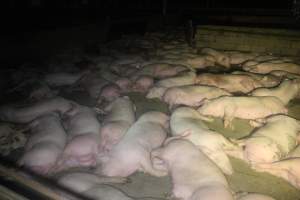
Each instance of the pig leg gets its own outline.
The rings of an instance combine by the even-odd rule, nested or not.
[[[235,106],[231,106],[229,107],[225,107],[224,110],[224,128],[229,128],[233,130],[234,128],[232,124],[232,120],[234,119],[234,115],[236,108]]]
[[[216,151],[212,151],[209,149],[205,147],[201,146],[202,147],[197,147],[201,150],[212,160],[223,170],[225,174],[230,175],[233,173],[232,165],[231,164],[228,157],[224,151],[220,149],[221,150]]]

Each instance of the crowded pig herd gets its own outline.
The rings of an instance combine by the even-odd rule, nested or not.
[[[181,37],[168,38],[158,32],[139,38],[128,38],[99,47],[100,51],[97,55],[80,53],[70,53],[48,63],[48,71],[36,73],[22,81],[22,73],[13,77],[20,82],[12,90],[23,90],[32,79],[37,84],[27,92],[26,104],[5,104],[0,107],[0,121],[24,125],[29,133],[23,154],[17,164],[37,174],[55,179],[57,184],[90,199],[115,200],[140,199],[136,197],[132,197],[108,184],[113,183],[126,183],[128,177],[136,172],[143,172],[156,177],[171,176],[172,192],[167,199],[194,200],[271,200],[277,198],[254,193],[236,194],[230,188],[225,175],[230,176],[234,172],[228,156],[232,156],[246,161],[254,170],[267,172],[284,179],[300,190],[300,151],[299,140],[300,123],[288,114],[287,103],[300,96],[300,66],[294,58],[235,51],[223,51],[210,48],[195,49],[188,46]],[[233,129],[232,123],[235,118],[248,120],[251,126],[255,127],[250,135],[242,139],[230,139],[206,126],[217,118],[221,118],[224,123],[224,128]],[[169,106],[169,114],[158,111],[148,111],[139,116],[136,115],[136,106],[129,97],[131,92],[137,92],[150,99],[157,98]],[[64,97],[64,92],[78,92],[93,100],[93,105],[86,105],[82,102]],[[63,199],[75,199],[75,196],[60,192]],[[1,135],[7,133],[7,128],[1,127]],[[215,69],[221,71],[216,74]],[[148,197],[143,199],[156,199]]]

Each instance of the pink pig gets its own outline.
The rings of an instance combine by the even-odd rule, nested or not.
[[[17,123],[28,123],[40,116],[51,113],[56,112],[60,113],[58,114],[63,114],[72,108],[72,101],[70,101],[60,97],[54,97],[56,98],[47,99],[28,106],[19,107],[8,105],[0,107],[0,120],[5,121],[7,121]]]
[[[95,111],[88,107],[76,104],[73,104],[74,106],[72,110],[66,114],[65,126],[68,134],[68,142],[65,148],[63,153],[60,157],[57,163],[56,170],[60,170],[71,167],[86,166],[96,166],[96,159],[98,152],[98,146],[100,142],[100,124],[97,118],[97,115]]]
[[[66,134],[63,127],[57,114],[48,114],[50,115],[45,115],[38,118],[31,123],[29,127],[32,133],[27,142],[25,148],[25,152],[21,159],[17,162],[21,165],[23,165],[33,171],[40,174],[46,174],[51,171],[61,153],[63,152],[63,149],[66,143]]]
[[[100,131],[100,140],[99,151],[104,153],[110,151],[113,147],[115,145],[120,141],[130,127],[135,121],[135,114],[134,109],[135,109],[133,104],[129,98],[125,96],[126,97],[121,97],[117,99],[110,104],[105,108],[105,111],[108,112],[103,121],[103,124]]]
[[[172,191],[173,197],[185,200],[233,200],[233,197],[229,189],[229,187],[225,177],[219,168],[194,145],[194,144],[187,140],[170,138],[165,142],[164,146],[151,152],[151,158],[154,169],[160,170],[162,172],[168,172],[171,177],[173,186]]]
[[[154,111],[151,111],[144,114],[132,125],[123,138],[109,153],[105,159],[102,159],[102,166],[100,169],[100,173],[107,176],[117,176],[126,177],[132,174],[137,171],[142,171],[150,174],[156,176],[162,176],[166,175],[165,172],[161,172],[157,170],[153,169],[150,159],[150,154],[151,150],[158,147],[162,144],[165,139],[167,134],[166,129],[168,127],[168,123],[169,117],[163,113]]]

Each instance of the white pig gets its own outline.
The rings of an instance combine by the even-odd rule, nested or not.
[[[72,73],[60,72],[47,74],[44,79],[44,80],[49,86],[53,86],[57,87],[58,86],[62,86],[71,85],[75,83],[79,80],[84,76],[88,74],[90,72],[88,71],[83,71],[81,72],[76,73]]]
[[[84,166],[95,166],[97,161],[98,147],[100,143],[100,124],[97,118],[96,112],[92,109],[88,107],[80,105],[73,103],[73,109],[65,114],[67,115],[64,123],[68,134],[68,141],[63,153],[60,157],[57,163],[56,170],[60,170],[71,167]]]
[[[164,79],[161,80],[156,83],[155,86],[162,87],[170,87],[186,85],[190,85],[195,83],[196,75],[196,73],[192,71],[188,71],[190,72],[183,72],[179,74],[176,76]]]
[[[102,166],[100,170],[100,173],[107,176],[117,176],[126,177],[132,174],[137,170],[145,172],[155,176],[163,176],[167,174],[158,171],[153,169],[151,163],[150,158],[150,154],[151,150],[158,147],[162,144],[165,139],[167,134],[166,130],[168,126],[169,117],[163,113],[154,111],[151,111],[144,114],[132,125],[123,138],[108,154],[108,157],[104,160],[102,160]]]
[[[59,114],[63,114],[72,108],[72,102],[63,98],[59,97],[55,97],[55,98],[48,99],[41,101],[38,102],[31,105],[20,107],[9,105],[5,105],[1,107],[0,108],[0,120],[5,121],[7,121],[17,123],[28,123],[40,116],[54,112],[58,112]]]
[[[190,141],[182,139],[173,139],[171,138],[165,142],[164,146],[151,152],[151,159],[154,168],[163,172],[167,171],[170,175],[172,180],[172,193],[174,197],[184,200],[233,200],[233,197],[231,193],[226,179],[220,169],[203,153],[192,143]]]
[[[181,65],[177,65],[165,63],[152,63],[144,66],[132,76],[137,77],[141,75],[147,75],[151,76],[155,78],[164,78],[174,76],[178,74],[180,72],[187,70],[187,69],[185,66]]]
[[[155,87],[150,88],[146,96],[148,98],[157,98],[161,100],[165,92],[168,88],[178,86],[191,85],[195,83],[195,80],[196,76],[195,72],[189,71],[191,72],[183,72],[176,76],[163,79],[157,82],[154,86]]]
[[[27,141],[25,148],[25,152],[19,161],[19,164],[24,166],[37,173],[42,174],[46,174],[51,171],[55,164],[58,158],[63,151],[63,149],[66,143],[66,133],[63,127],[57,114],[53,113],[39,117],[28,125],[32,133],[32,134]]]
[[[196,107],[194,106],[200,106],[203,102],[204,100],[216,98],[222,96],[230,96],[232,95],[228,92],[222,89],[213,86],[197,85],[189,85],[185,86],[182,86],[172,87],[166,90],[163,97],[163,101],[164,101],[169,104],[170,108],[171,108],[175,105],[184,105]]]
[[[271,174],[282,178],[289,182],[292,185],[298,189],[300,189],[300,167],[299,169],[300,163],[300,157],[295,157],[297,158],[289,158],[279,161],[271,163],[260,163],[255,165],[254,167],[257,171],[266,172]]]
[[[254,90],[250,93],[250,95],[255,96],[272,96],[276,97],[282,101],[284,105],[287,105],[290,101],[291,100],[298,96],[299,92],[299,81],[295,80],[284,80],[279,86],[272,88],[258,88]]]
[[[215,86],[224,89],[229,92],[233,93],[234,92],[238,92],[247,93],[251,91],[256,88],[261,87],[263,86],[261,82],[255,79],[248,75],[242,74],[219,74],[207,73],[203,73],[199,75],[198,75],[196,79],[196,84],[206,85]]]
[[[234,65],[238,65],[244,63],[246,61],[253,59],[258,55],[254,53],[249,53],[237,51],[225,51],[224,53],[228,55],[229,56],[230,64]]]
[[[115,145],[120,141],[130,127],[135,121],[135,109],[133,104],[131,100],[126,96],[117,99],[108,105],[105,109],[105,111],[109,113],[104,117],[103,123],[100,130],[100,140],[99,149],[100,153],[110,151],[113,147]]]
[[[272,87],[276,86],[280,83],[281,79],[275,75],[269,74],[259,74],[250,72],[240,71],[235,71],[231,73],[234,74],[246,75],[250,76],[254,79],[258,81],[262,84],[263,87]]]
[[[111,186],[104,184],[115,183],[125,183],[126,179],[118,177],[105,177],[95,174],[87,172],[71,172],[62,175],[57,181],[58,185],[64,188],[69,190],[74,193],[92,200],[130,200],[132,199],[121,191]],[[67,194],[62,192],[61,195],[63,199],[70,200],[76,199]]]
[[[288,62],[272,62],[268,61],[270,62],[265,62],[259,63],[255,65],[247,66],[243,66],[244,71],[248,71],[256,73],[266,74],[276,70],[279,70],[288,72],[298,74],[300,75],[300,65],[294,63]]]
[[[223,66],[227,68],[230,68],[230,58],[227,54],[222,51],[218,51],[214,49],[210,48],[203,48],[202,50],[201,48],[201,53],[213,56],[215,59],[216,63]]]
[[[181,136],[185,139],[189,140],[194,144],[214,162],[215,162],[218,167],[226,174],[232,174],[233,170],[230,162],[227,156],[224,151],[224,149],[235,149],[236,147],[229,141],[225,137],[218,133],[210,130],[202,121],[202,116],[195,110],[191,108],[187,107],[181,107],[174,110],[171,116],[170,123],[171,132],[173,136]]]
[[[231,121],[232,123],[233,118],[237,118],[253,120],[258,119],[264,118],[271,115],[278,114],[286,114],[287,110],[282,102],[276,97],[236,97],[227,96],[223,97],[219,97],[208,101],[201,106],[198,110],[199,113],[203,115],[207,115],[216,117],[220,117],[224,119],[224,127],[232,127]]]
[[[245,139],[244,153],[244,157],[248,162],[253,163],[268,163],[280,160],[287,156],[289,152],[297,146],[299,137],[298,133],[300,130],[300,125],[297,120],[286,115],[275,115],[267,118],[265,125],[257,129],[249,138]]]

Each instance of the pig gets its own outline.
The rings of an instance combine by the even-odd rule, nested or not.
[[[96,174],[87,172],[69,172],[71,173],[66,173],[59,177],[57,181],[58,185],[63,187],[76,194],[78,194],[82,197],[85,197],[92,200],[133,200],[121,191],[113,187],[105,184],[114,183],[125,183],[126,179],[118,177],[106,177],[100,176]],[[77,199],[72,196],[66,194],[60,191],[62,199]]]
[[[231,93],[247,93],[251,91],[256,88],[264,86],[260,83],[260,82],[247,75],[229,74],[217,74],[207,73],[203,73],[199,75],[198,75],[196,79],[196,84],[206,85],[218,87],[223,89]]]
[[[299,169],[300,163],[300,157],[295,157],[297,158],[289,158],[282,160],[270,163],[259,163],[254,166],[255,170],[262,172],[266,172],[272,174],[272,175],[280,177],[284,179],[296,188],[300,190],[300,167]]]
[[[228,92],[224,90],[213,86],[197,85],[188,85],[186,86],[180,86],[168,88],[165,92],[163,96],[163,101],[164,101],[169,104],[170,108],[172,108],[177,105],[184,105],[196,107],[196,106],[199,107],[205,100],[210,99],[216,98],[222,96],[231,96],[231,93]]]
[[[104,117],[102,127],[101,125],[100,134],[100,143],[98,148],[100,153],[103,152],[107,153],[109,151],[113,148],[113,146],[120,142],[122,138],[130,127],[135,121],[135,108],[131,100],[126,96],[117,99],[111,103],[105,108],[105,112],[109,113]]]
[[[254,58],[258,55],[254,53],[249,53],[237,51],[225,51],[224,53],[228,55],[230,62],[231,65],[238,65],[243,63],[249,60],[255,59]]]
[[[55,165],[57,160],[63,151],[66,143],[66,133],[60,121],[59,116],[55,113],[51,113],[39,117],[30,123],[29,127],[32,134],[27,141],[25,148],[25,152],[18,162],[19,165],[24,166],[29,169],[36,173],[41,174],[46,174],[50,173]]]
[[[164,63],[152,63],[144,66],[138,71],[136,72],[134,76],[147,75],[156,78],[160,79],[168,77],[174,76],[183,71],[185,71],[188,69],[183,65],[179,65]]]
[[[76,73],[73,73],[59,72],[47,74],[44,79],[44,80],[49,86],[54,87],[71,85],[75,83],[81,79],[82,78],[89,73],[91,73],[87,70]]]
[[[227,68],[230,68],[230,57],[225,53],[221,51],[218,51],[214,49],[210,48],[202,48],[200,52],[203,54],[205,54],[213,56],[217,64],[218,64]]]
[[[121,96],[121,89],[118,85],[113,83],[109,83],[101,88],[101,91],[97,100],[98,105],[99,104],[103,101],[110,102]]]
[[[123,77],[120,78],[115,81],[115,85],[116,83],[120,88],[123,94],[124,93],[129,92],[131,89],[133,83],[132,82],[129,78]]]
[[[101,74],[95,73],[91,73],[86,76],[84,76],[79,82],[78,80],[78,84],[86,90],[91,98],[97,99],[99,96],[102,88],[110,82],[106,80],[101,77]]]
[[[67,131],[68,137],[68,141],[61,156],[59,158],[56,164],[56,171],[63,170],[67,168],[84,166],[85,167],[96,166],[97,162],[98,146],[100,143],[100,131],[101,125],[97,118],[97,113],[91,108],[74,103],[72,110],[65,114],[64,124]]]
[[[151,88],[150,88],[147,94],[146,93],[146,98],[150,98],[149,99],[153,98],[157,98],[161,100],[162,100],[163,96],[165,92],[168,88],[166,87],[161,87],[155,86]]]
[[[195,83],[196,75],[196,73],[192,71],[188,71],[190,72],[185,72],[181,73],[176,76],[164,79],[161,80],[156,83],[155,86],[162,87],[170,87],[186,85],[190,85]]]
[[[40,116],[51,113],[56,112],[60,114],[63,114],[68,111],[72,108],[72,101],[67,100],[61,97],[56,97],[54,98],[46,99],[38,102],[31,105],[20,107],[9,105],[5,105],[0,107],[0,120],[5,121],[16,123],[28,123]]]
[[[281,81],[282,80],[278,77],[274,75],[270,74],[260,74],[249,72],[239,71],[235,71],[231,73],[233,74],[246,75],[247,75],[258,81],[262,84],[263,87],[273,87],[278,85]]]
[[[291,150],[292,150],[297,146],[299,138],[300,125],[297,120],[286,115],[275,115],[267,118],[265,123],[266,124],[254,131],[249,138],[245,139],[243,151],[244,157],[246,160],[252,164],[261,163],[270,163],[285,158]]]
[[[232,123],[233,118],[237,118],[253,120],[267,117],[268,116],[276,114],[287,114],[287,110],[283,103],[276,97],[253,97],[251,96],[247,97],[243,97],[223,96],[225,97],[220,97],[210,100],[205,103],[199,108],[198,107],[198,112],[203,115],[207,115],[216,117],[220,117],[224,119],[224,127],[228,127],[232,128]]]
[[[58,90],[51,90],[49,86],[45,84],[41,84],[41,85],[35,88],[31,91],[29,95],[29,99],[32,100],[38,101],[40,100],[53,98],[58,95]]]
[[[300,75],[300,67],[298,64],[289,62],[281,62],[277,63],[271,62],[262,62],[264,63],[259,63],[255,65],[247,66],[243,66],[243,70],[256,73],[265,74],[269,73],[276,70],[286,71],[287,72],[296,74]]]
[[[195,145],[189,141],[184,139],[176,139],[168,139],[161,148],[154,149],[151,153],[151,160],[154,168],[163,172],[167,172],[170,174],[172,182],[172,195],[176,198],[184,200],[234,200],[225,177],[219,168],[203,153]]]
[[[282,101],[284,105],[287,105],[290,101],[291,100],[297,97],[299,93],[299,81],[295,80],[284,80],[280,85],[274,88],[258,88],[254,90],[249,94],[252,96],[272,96],[276,97]]]
[[[132,87],[132,91],[136,92],[145,93],[153,86],[154,82],[153,78],[149,76],[143,75],[141,76],[139,76],[134,83]]]
[[[286,72],[287,71],[277,70],[273,70],[275,71],[271,71],[269,74],[279,77],[282,79],[286,79],[284,78],[291,79],[300,79],[300,75],[292,73]]]
[[[170,125],[172,136],[180,136],[185,139],[191,141],[195,145],[207,156],[226,174],[231,175],[233,171],[231,164],[227,156],[224,151],[225,149],[229,150],[235,150],[237,147],[223,136],[216,132],[210,130],[202,121],[202,117],[196,110],[189,107],[180,107],[172,112],[170,121]]]
[[[193,69],[202,69],[212,66],[214,66],[216,61],[214,57],[210,55],[198,55],[197,57],[189,58],[186,59],[186,65],[187,65]]]
[[[122,140],[110,151],[105,159],[102,159],[101,165],[102,165],[100,169],[97,169],[97,172],[103,175],[108,176],[115,176],[126,177],[132,174],[136,171],[142,171],[150,174],[156,176],[164,176],[167,174],[156,170],[152,168],[150,158],[150,154],[151,150],[160,146],[166,138],[167,134],[168,123],[169,117],[163,113],[155,111],[152,111],[145,113],[132,125],[124,136]]]
[[[261,194],[255,193],[250,193],[245,195],[241,195],[236,199],[239,200],[275,200],[275,199],[269,196]]]
[[[161,80],[156,83],[153,87],[149,89],[148,93],[146,95],[147,98],[157,98],[161,100],[166,90],[171,87],[187,85],[191,85],[195,83],[195,81],[196,73],[192,71],[188,72],[184,72],[176,76],[164,79]]]
[[[253,168],[258,171],[262,171],[267,172],[284,179],[290,183],[295,187],[299,189],[300,189],[300,173],[299,169],[300,159],[300,146],[298,145],[298,146],[288,153],[286,157],[284,159],[270,163],[259,163],[254,165]],[[299,142],[300,141],[298,138],[298,144]]]

